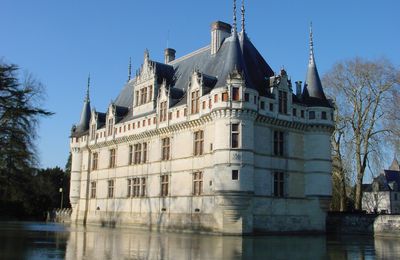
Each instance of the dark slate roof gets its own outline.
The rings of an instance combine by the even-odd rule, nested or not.
[[[331,107],[331,106],[324,93],[321,81],[319,75],[315,60],[314,53],[313,41],[312,36],[312,31],[310,31],[310,54],[308,68],[306,78],[302,95],[304,100],[306,104],[310,106],[314,106]]]
[[[98,129],[102,128],[105,124],[106,118],[106,113],[98,112],[96,112],[97,116],[97,129]]]
[[[372,183],[363,185],[363,191],[368,192],[370,192],[375,191],[374,186],[380,190],[378,191],[390,191],[394,190],[397,191],[400,186],[400,171],[388,170],[384,170],[384,172],[375,178],[374,178]]]
[[[83,107],[81,113],[79,124],[74,127],[73,127],[71,135],[73,136],[77,136],[81,135],[89,129],[90,118],[91,116],[90,100],[89,100],[88,96],[87,96],[84,101]]]
[[[387,183],[395,182],[399,188],[400,186],[400,171],[386,170],[384,170],[385,175]]]
[[[156,68],[157,80],[160,84],[165,79],[172,89],[180,89],[179,97],[175,97],[175,91],[171,91],[175,99],[182,101],[175,104],[181,104],[187,100],[183,98],[189,84],[191,75],[194,71],[198,71],[203,77],[203,83],[207,88],[205,92],[206,94],[213,88],[225,86],[229,75],[235,70],[239,71],[246,81],[246,87],[258,90],[261,95],[265,94],[269,83],[268,78],[274,75],[273,71],[245,34],[235,34],[225,39],[220,49],[215,55],[211,55],[210,47],[208,46],[183,57],[166,64],[156,62],[152,61]],[[114,102],[119,106],[130,107],[133,100],[133,80],[125,85],[120,94]]]
[[[132,80],[125,84],[125,85],[122,89],[119,95],[115,100],[114,102],[117,106],[126,107],[131,107],[133,104],[133,89],[134,85],[133,80]]]

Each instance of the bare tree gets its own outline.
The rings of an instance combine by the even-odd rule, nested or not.
[[[328,89],[328,94],[335,99],[337,118],[337,124],[333,142],[334,154],[334,162],[338,161],[338,171],[341,178],[345,177],[343,162],[349,160],[349,168],[355,172],[355,209],[360,210],[362,199],[362,185],[366,169],[369,167],[375,154],[380,154],[382,145],[382,135],[391,131],[386,125],[390,109],[389,104],[393,104],[394,92],[398,91],[398,86],[399,72],[387,59],[382,59],[370,61],[359,58],[350,60],[338,63],[325,75],[324,80],[325,85]]]

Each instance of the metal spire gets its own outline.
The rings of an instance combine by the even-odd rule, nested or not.
[[[245,32],[245,5],[244,0],[242,0],[241,13],[241,19],[242,17],[241,26],[242,32]]]
[[[311,65],[315,64],[314,51],[313,37],[312,22],[310,22],[310,53],[309,64]]]
[[[129,57],[128,73],[128,83],[130,81],[131,77],[131,57]]]
[[[87,88],[85,101],[88,102],[90,101],[89,95],[90,81],[90,72],[88,75]]]
[[[237,31],[237,16],[236,18],[237,11],[236,4],[236,0],[233,0],[233,20],[232,33],[236,33]]]

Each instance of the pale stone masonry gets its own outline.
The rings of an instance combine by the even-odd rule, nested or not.
[[[91,110],[88,94],[85,100],[80,123],[73,128],[70,140],[72,163],[70,199],[73,210],[72,220],[77,222],[104,225],[137,226],[155,229],[173,229],[234,234],[261,232],[324,232],[326,211],[331,197],[331,160],[330,137],[333,129],[332,108],[324,94],[315,64],[313,47],[311,51],[307,77],[303,90],[300,82],[296,82],[297,93],[293,93],[293,85],[285,70],[276,75],[249,40],[243,26],[241,32],[221,21],[212,24],[211,45],[175,60],[175,49],[165,50],[165,63],[156,62],[150,59],[149,51],[145,52],[143,64],[133,79],[129,80],[116,100],[109,105],[106,114]]]

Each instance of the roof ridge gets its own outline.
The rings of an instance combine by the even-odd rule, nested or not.
[[[206,46],[201,48],[190,53],[183,56],[172,61],[166,64],[169,65],[174,65],[176,63],[184,60],[194,56],[200,53],[209,49],[211,49],[211,46],[209,45]]]

